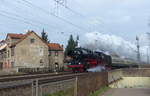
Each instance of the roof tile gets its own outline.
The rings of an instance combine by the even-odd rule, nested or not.
[[[59,44],[55,43],[48,43],[48,46],[50,50],[59,50],[63,51],[63,47]]]
[[[20,39],[24,37],[26,35],[24,34],[18,34],[12,33],[8,33],[8,36],[13,39]]]
[[[21,39],[19,41],[11,45],[12,48],[14,46],[23,40],[32,33],[34,33],[32,31],[30,32],[30,31],[25,34],[18,34],[10,33],[6,36],[10,36],[10,38],[15,39]],[[47,44],[50,50],[56,50],[63,51],[63,48],[60,44],[56,43],[48,43],[48,44],[45,42],[44,41],[42,38],[40,38],[43,42]]]

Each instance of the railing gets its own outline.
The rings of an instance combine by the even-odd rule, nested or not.
[[[61,81],[53,82],[48,82],[44,84],[40,84],[38,79],[34,80],[23,80],[10,82],[0,83],[0,96],[48,96],[48,95],[64,91],[69,90],[70,92],[70,88],[72,90],[72,94],[74,94],[75,90],[74,91],[75,87],[75,80],[77,79],[73,78],[75,79],[70,79]]]
[[[107,72],[103,72],[101,73],[91,73],[71,78],[66,78],[66,77],[63,79],[52,80],[52,77],[39,79],[25,80],[16,81],[12,82],[0,83],[0,96],[47,96],[55,94],[65,94],[65,96],[87,96],[91,93],[95,91],[101,87],[103,86],[107,86]]]

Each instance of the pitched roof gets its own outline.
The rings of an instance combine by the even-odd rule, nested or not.
[[[20,38],[20,40],[10,46],[12,47],[16,45],[21,42],[31,34],[33,33],[34,34],[40,39],[43,40],[41,41],[47,45],[47,43],[39,36],[33,31],[28,31],[27,33],[22,36],[22,38]]]
[[[8,38],[8,36],[13,39],[20,39],[24,37],[26,35],[24,34],[18,34],[12,33],[8,33],[7,36]]]
[[[56,43],[48,43],[48,46],[50,50],[56,50],[63,51],[63,48],[60,44]]]
[[[48,44],[39,36],[33,31],[29,31],[25,34],[17,34],[11,33],[7,34],[7,37],[10,36],[10,38],[17,39],[21,39],[19,40],[15,43],[10,46],[11,47],[15,46],[16,45],[22,41],[31,34],[33,33],[39,37],[39,39],[41,39],[43,43],[44,43],[48,46],[50,50],[56,50],[63,51],[63,48],[60,44],[56,43],[48,43]]]

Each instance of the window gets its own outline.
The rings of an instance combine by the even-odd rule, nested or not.
[[[2,58],[2,52],[0,52],[0,61]]]
[[[40,66],[43,66],[43,62],[44,63],[42,59],[40,59]]]
[[[10,56],[10,51],[8,49],[8,59]]]
[[[35,39],[33,37],[31,40],[30,38],[30,43],[34,43],[35,41]]]
[[[58,56],[58,51],[55,51],[55,56]]]
[[[0,69],[4,68],[3,67],[3,63],[0,62]]]
[[[10,45],[10,39],[7,39],[7,44]]]
[[[51,56],[51,51],[49,51],[49,56]]]
[[[7,52],[5,50],[4,54],[4,58],[7,58]]]
[[[7,66],[5,67],[10,68],[10,61],[8,59]]]
[[[11,56],[14,56],[14,48],[11,48]]]
[[[14,67],[14,62],[11,62],[11,65],[13,69]]]
[[[40,59],[40,63],[43,63],[43,61],[44,60]]]
[[[55,63],[55,68],[59,68],[59,64],[57,63]]]

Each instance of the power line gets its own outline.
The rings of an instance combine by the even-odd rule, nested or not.
[[[6,17],[12,20],[19,21],[23,22],[23,23],[32,25],[33,26],[37,27],[37,25],[36,25],[24,20],[21,20],[15,17],[12,17],[12,16],[0,13],[1,16]],[[39,28],[39,27],[38,26],[38,28]]]
[[[37,6],[26,0],[21,0],[24,2],[29,5],[31,6],[29,7],[33,7],[38,9],[49,15],[51,15],[62,21],[67,23],[77,28],[82,30],[86,31],[88,30],[84,28],[72,23],[73,22],[68,21],[61,17],[54,15],[56,14],[51,13],[48,11],[38,6]]]
[[[25,17],[28,17],[24,15],[22,16],[22,15],[15,14],[14,12],[7,12],[8,11],[0,10],[2,12],[5,14],[9,15],[9,16],[12,15],[15,16],[16,19],[19,18],[20,19],[20,18],[23,19],[23,21],[29,22],[32,23],[32,26],[34,24],[34,25],[42,25],[42,26],[44,25],[48,27],[51,27],[51,28],[56,29],[56,27],[53,26],[48,24],[48,23],[43,23],[44,22],[38,21],[38,20],[34,20],[35,19],[25,18]],[[16,11],[16,13],[18,13],[18,10],[15,10],[16,7],[17,9],[21,9],[19,7],[16,6],[13,6],[13,9],[9,7],[9,9],[13,10],[13,11],[15,10]],[[13,5],[13,4],[5,1],[5,3]],[[14,8],[15,7],[15,8]],[[14,9],[14,10],[13,9]],[[20,14],[20,13],[19,13]],[[33,15],[32,15],[33,16]],[[25,17],[24,17],[25,16]],[[40,20],[40,19],[39,19]],[[41,26],[40,27],[41,27]]]
[[[33,19],[24,18],[28,16],[22,15],[25,16],[25,17],[22,17],[22,16],[16,14],[11,12],[4,11],[2,10],[3,13],[7,14],[7,18],[11,19],[12,20],[13,18],[9,18],[10,17],[10,15],[12,15],[15,16],[15,21],[22,21],[22,20],[20,20],[20,17],[21,19],[26,20],[26,19],[33,22],[33,23],[37,24],[38,23],[38,24],[41,24],[42,25],[41,23],[43,22],[41,22],[36,20],[33,20]],[[12,8],[10,8],[12,10],[14,9],[16,11],[17,14],[19,11],[15,9],[22,9],[16,6],[13,6],[13,7],[16,7],[12,9]],[[16,3],[19,3],[19,4],[24,4],[24,3],[22,3],[20,1]],[[8,2],[6,2],[8,4],[14,5],[14,4]],[[28,21],[22,23],[28,24]],[[53,29],[57,29],[57,28],[54,28],[54,26],[52,26],[53,27]],[[40,18],[38,20],[42,20],[43,18],[40,19]],[[30,25],[34,25],[30,23]],[[47,26],[49,26],[47,22]],[[3,14],[2,16],[4,16]],[[26,10],[23,10],[26,11]],[[30,14],[31,15],[32,13]],[[37,23],[34,23],[37,22]],[[45,25],[46,25],[46,22]],[[55,24],[58,25],[58,24]],[[28,7],[30,7],[28,6]],[[19,18],[19,20],[18,19]],[[28,12],[28,11],[27,11]],[[32,15],[33,16],[33,15]],[[9,16],[9,17],[8,16]],[[33,21],[34,21],[34,22]],[[37,27],[37,26],[36,26]],[[61,31],[62,31],[62,30]]]
[[[20,18],[24,20],[25,22],[25,20],[30,21],[32,21],[32,23],[38,24],[36,23],[41,24],[42,24],[42,22],[35,20],[23,17],[23,16],[18,15],[14,13],[11,13],[6,11],[0,10],[0,12],[3,12],[5,14],[12,15],[16,17],[16,18]],[[44,25],[49,27],[50,25],[43,23]],[[55,29],[52,25],[51,28]]]
[[[72,0],[81,8],[79,9],[84,9],[80,6],[82,6],[80,3],[75,0]],[[105,22],[101,19],[100,18],[101,23],[103,23]],[[85,18],[86,16],[82,14]]]
[[[73,13],[83,17],[85,17],[83,18],[87,17],[82,14],[74,10],[67,6],[67,4],[62,3],[64,2],[59,2],[62,0],[54,0],[56,3],[62,6],[67,9]],[[64,0],[62,1],[66,2]]]
[[[88,17],[78,12],[67,6],[67,5],[65,1],[68,1],[66,0],[54,0],[57,4],[56,6],[58,7],[58,4],[64,7],[65,8],[71,12],[78,15],[79,16],[85,19],[88,18]],[[85,27],[89,27],[90,25],[88,24],[84,24],[87,26]],[[103,23],[101,20],[99,21],[102,23]],[[102,25],[100,24],[99,24],[100,26]],[[63,2],[63,1],[64,1],[65,2]],[[58,10],[58,9],[57,8],[57,10]],[[90,29],[91,28],[89,28],[89,29]]]
[[[34,19],[24,18],[28,16],[23,17],[24,15],[23,16],[17,15],[15,13],[9,13],[18,17],[23,18],[23,19],[28,19],[30,21],[36,22],[40,24],[43,24],[54,29],[57,28],[53,26],[48,24],[48,23],[43,23],[44,22],[38,21],[38,20],[33,20]],[[17,6],[13,6],[14,7],[13,9],[15,9],[13,11],[15,10],[17,14],[20,11],[16,10],[16,9],[21,9],[18,7]],[[13,4],[5,1],[7,4]],[[28,12],[28,11],[24,10],[22,10]],[[30,16],[33,16],[33,15],[30,15]],[[8,14],[9,12],[7,12]],[[12,9],[12,8],[9,8]],[[31,14],[31,13],[28,13]],[[3,11],[4,12],[4,11]],[[6,11],[5,11],[6,12]],[[20,14],[20,13],[19,14]],[[40,20],[40,19],[39,19]]]

